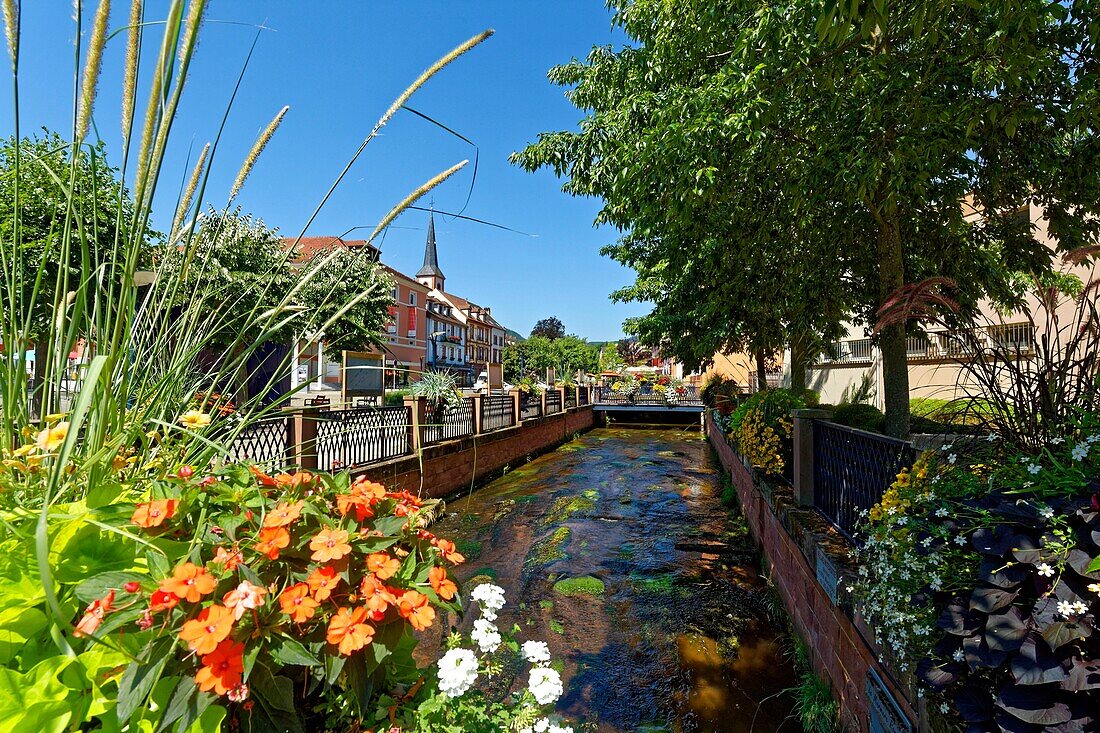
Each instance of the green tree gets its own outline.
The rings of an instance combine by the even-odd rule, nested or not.
[[[565,337],[565,330],[561,320],[556,317],[552,316],[538,321],[532,329],[530,337],[542,336],[552,340]]]
[[[609,253],[638,270],[639,282],[618,297],[654,300],[654,313],[631,325],[637,332],[688,362],[701,358],[715,342],[761,348],[798,345],[803,359],[835,330],[845,313],[870,327],[878,310],[899,288],[932,275],[949,275],[962,285],[961,298],[971,305],[984,296],[1009,297],[1009,273],[1048,271],[1050,256],[1016,215],[1027,199],[1044,207],[1060,246],[1071,249],[1095,234],[1097,205],[1095,125],[1097,113],[1087,2],[955,3],[933,0],[849,4],[828,0],[788,0],[774,4],[747,0],[615,1],[615,20],[636,43],[619,51],[598,47],[587,59],[552,69],[551,81],[570,87],[569,98],[588,114],[580,132],[547,133],[513,159],[528,169],[549,166],[568,179],[565,191],[604,198],[598,220],[629,232]],[[908,429],[908,382],[904,325],[895,323],[877,336],[883,355],[888,432],[900,436]]]
[[[544,379],[547,368],[554,368],[559,378],[573,375],[578,371],[591,372],[598,368],[598,350],[582,338],[573,335],[569,335],[553,340],[543,336],[534,336],[522,342],[512,344],[505,348],[502,357],[506,379],[513,381],[529,375]]]
[[[319,254],[314,256],[299,273],[302,283],[294,299],[302,309],[304,325],[297,323],[299,331],[323,326],[325,342],[335,349],[361,350],[381,343],[383,330],[390,320],[389,309],[394,304],[391,293],[394,283],[384,267],[364,253],[344,248],[329,256]]]

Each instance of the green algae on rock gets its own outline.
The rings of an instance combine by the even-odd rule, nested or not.
[[[553,584],[553,590],[559,594],[571,597],[580,596],[587,596],[594,597],[603,596],[605,592],[605,584],[600,580],[592,576],[581,576],[562,579]]]

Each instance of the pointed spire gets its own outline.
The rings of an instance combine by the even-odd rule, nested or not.
[[[434,223],[434,212],[429,211],[429,220],[423,265],[421,269],[416,273],[416,277],[433,278],[438,278],[442,280],[444,276],[439,266],[436,244],[436,239]]]

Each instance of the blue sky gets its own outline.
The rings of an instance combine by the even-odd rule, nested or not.
[[[507,156],[543,131],[574,128],[582,116],[545,77],[550,66],[586,55],[592,46],[623,42],[601,0],[454,2],[313,2],[239,0],[212,2],[166,162],[156,221],[166,229],[192,144],[195,153],[214,136],[258,25],[264,27],[221,142],[206,198],[221,206],[238,168],[257,135],[284,103],[291,106],[287,117],[238,198],[241,206],[287,234],[297,234],[326,190],[390,102],[425,67],[455,45],[487,27],[497,34],[432,80],[408,103],[474,141],[481,151],[477,180],[466,214],[537,235],[529,238],[469,222],[436,218],[440,257],[449,290],[489,307],[504,324],[526,334],[538,318],[556,314],[570,331],[598,341],[620,337],[622,319],[645,312],[645,305],[610,303],[607,293],[632,280],[632,273],[598,254],[599,247],[615,239],[615,230],[591,226],[599,202],[566,196],[552,173],[528,174],[508,164]],[[355,226],[372,227],[396,201],[434,174],[463,159],[473,159],[472,147],[404,111],[370,144],[307,234],[340,234]],[[20,122],[24,134],[43,126],[64,130],[71,128],[73,72],[72,5],[64,0],[23,1]],[[117,151],[123,34],[109,44],[94,117],[96,128],[111,150]],[[383,261],[411,275],[421,266],[427,214],[413,211],[402,216],[384,239]],[[435,191],[435,207],[456,212],[465,202],[471,178],[469,168]],[[0,94],[0,133],[12,134],[12,104],[10,94]],[[124,26],[130,3],[115,0],[111,28]],[[149,1],[146,18],[163,17],[168,2]],[[159,39],[159,27],[146,35],[146,50],[153,59]],[[87,2],[85,28],[90,28],[95,2]]]

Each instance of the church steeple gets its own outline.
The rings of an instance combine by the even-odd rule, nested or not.
[[[438,260],[434,222],[434,212],[429,211],[429,220],[423,265],[416,275],[417,280],[428,287],[442,291],[445,278],[443,273],[439,266]]]

